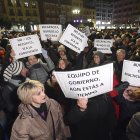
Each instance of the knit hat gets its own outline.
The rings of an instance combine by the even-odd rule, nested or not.
[[[58,52],[61,51],[65,51],[66,53],[66,50],[64,46],[62,45],[61,44],[58,48]]]
[[[11,76],[16,76],[20,74],[21,71],[24,66],[23,62],[19,61],[15,61],[11,63],[4,71],[3,75],[4,81],[8,81],[13,77]]]

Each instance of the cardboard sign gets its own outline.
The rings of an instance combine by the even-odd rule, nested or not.
[[[95,39],[94,42],[94,47],[98,48],[97,49],[97,51],[102,51],[100,52],[108,54],[112,53],[110,49],[112,47],[113,43],[114,42],[110,39]]]
[[[113,65],[112,63],[110,64],[106,64],[106,65],[93,68],[81,70],[76,71],[58,72],[54,72],[54,74],[62,90],[67,98],[70,98],[77,99],[81,97],[83,97],[90,98],[107,92],[112,91],[113,87]]]
[[[11,45],[13,50],[14,50],[15,54],[16,54],[15,57],[17,59],[23,58],[28,56],[37,54],[42,53],[41,49],[42,47],[39,40],[38,36],[35,34],[36,35],[32,35],[20,37],[11,39],[9,39]]]
[[[123,65],[122,75],[122,79],[120,80],[129,82],[129,84],[133,86],[137,86],[140,87],[140,62],[132,61],[124,60]]]
[[[42,39],[43,41],[48,39],[52,41],[59,41],[60,38],[62,34],[62,25],[52,24],[42,24],[40,25],[39,25],[41,37],[41,41]]]
[[[61,37],[59,42],[66,46],[67,47],[78,53],[80,53],[87,45],[87,41],[88,39],[85,34],[81,32],[77,29],[71,25],[69,24],[68,26]]]

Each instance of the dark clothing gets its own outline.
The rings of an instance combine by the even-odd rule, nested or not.
[[[1,125],[0,126],[0,140],[4,140],[4,131]]]
[[[113,130],[113,128],[116,122],[114,110],[109,96],[105,94],[104,95],[100,95],[96,97],[89,99],[88,104],[86,111],[80,111],[79,107],[77,105],[73,106],[71,110],[68,114],[67,119],[68,124],[71,126],[72,131],[72,140],[110,140],[111,138],[111,130]]]
[[[124,122],[126,123],[125,126],[126,128],[126,126],[133,115],[134,113],[135,115],[135,113],[140,111],[140,102],[138,101],[130,101],[124,98],[122,93],[119,93],[118,96],[115,97],[116,102],[120,105],[120,117],[121,125],[123,121]]]
[[[71,105],[71,101],[72,103],[71,99],[65,97],[64,93],[63,92],[58,84],[59,83],[56,83],[53,85],[50,80],[48,80],[46,85],[45,86],[46,92],[48,97],[53,99],[57,101],[61,106],[64,112],[65,115],[67,112],[68,112]]]
[[[76,61],[75,69],[78,70],[87,68],[88,65],[88,61],[87,61],[85,52],[82,52],[77,56]]]
[[[140,140],[140,112],[139,112],[135,114],[134,114],[127,127],[127,129],[126,133],[129,140]]]
[[[127,140],[126,133],[126,128],[131,118],[135,113],[140,111],[140,102],[138,101],[129,101],[124,98],[122,93],[119,93],[118,96],[115,97],[115,101],[119,104],[120,108],[120,116],[119,118],[117,127],[115,133],[114,140]]]
[[[34,107],[36,106],[31,105],[41,117],[43,120],[46,120],[47,116],[47,107],[45,103],[41,104],[40,108]]]
[[[88,50],[89,48],[88,52],[85,52],[83,51],[77,56],[76,61],[75,69],[77,69],[78,70],[87,68],[90,63],[92,59],[93,54],[94,53],[92,52],[97,50],[97,48],[90,46],[88,46]]]
[[[120,62],[116,61],[115,60],[114,65],[115,73],[117,77],[117,79],[120,83],[121,81],[122,71],[123,65],[123,61]]]

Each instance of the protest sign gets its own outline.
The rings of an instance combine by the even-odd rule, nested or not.
[[[130,85],[135,86],[139,86],[140,88],[140,62],[132,61],[124,60],[123,65],[122,75],[122,79],[120,80],[129,82]]]
[[[66,46],[67,47],[78,53],[79,53],[88,45],[87,42],[88,39],[85,34],[81,32],[77,29],[71,25],[69,24],[68,26],[61,37],[59,42]]]
[[[52,24],[40,24],[39,26],[40,30],[41,40],[45,41],[46,40],[48,39],[52,41],[59,41],[60,38],[62,34],[62,25]]]
[[[82,32],[84,33],[87,37],[91,35],[89,26],[85,26],[87,27],[83,28]]]
[[[13,50],[14,50],[15,54],[15,58],[17,59],[26,57],[32,55],[39,54],[37,53],[42,53],[41,48],[42,48],[38,37],[35,33],[35,35],[32,35],[20,37],[11,39],[9,39],[11,45]]]
[[[98,66],[98,67],[81,70],[76,71],[58,72],[55,71],[54,74],[62,90],[67,98],[70,98],[77,99],[81,97],[83,97],[90,98],[107,92],[112,91],[113,87],[113,64],[111,63],[112,64],[107,64],[103,66]]]
[[[112,47],[113,43],[114,42],[110,39],[95,39],[94,42],[94,47],[96,47],[98,52],[99,51],[100,51],[104,53],[108,54],[112,53],[110,49]]]

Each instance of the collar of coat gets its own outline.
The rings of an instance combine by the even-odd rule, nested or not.
[[[18,111],[20,115],[20,118],[24,119],[25,118],[31,116],[33,118],[34,118],[39,115],[35,110],[35,108],[34,110],[30,104],[25,104],[21,103],[18,108]],[[50,110],[51,101],[48,97],[46,102],[48,113]]]

